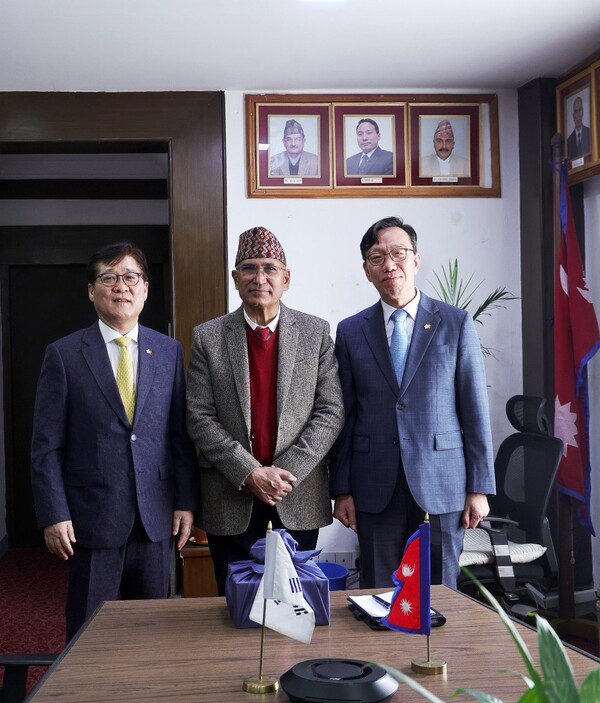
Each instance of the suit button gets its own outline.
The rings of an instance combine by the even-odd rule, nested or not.
[[[405,408],[405,404],[400,402],[396,405],[397,410],[403,410]]]
[[[394,438],[393,441],[393,445],[397,445],[399,442],[398,438]]]
[[[137,440],[137,436],[134,434],[132,434],[130,439],[131,439],[132,442],[135,442]]]

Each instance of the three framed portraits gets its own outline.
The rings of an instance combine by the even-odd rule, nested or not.
[[[434,197],[453,196],[500,196],[497,100],[496,95],[349,95],[270,95],[246,95],[248,193],[250,197],[366,197],[430,195]]]

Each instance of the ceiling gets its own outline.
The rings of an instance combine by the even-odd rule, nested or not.
[[[457,0],[453,3],[439,0],[205,0],[7,0],[0,4],[0,91],[252,90],[275,91],[298,90],[367,90],[519,87],[536,77],[558,77],[600,49],[600,0],[578,0],[572,4],[564,0]]]

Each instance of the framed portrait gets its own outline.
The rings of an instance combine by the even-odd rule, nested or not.
[[[569,172],[582,169],[595,161],[593,149],[593,117],[595,110],[592,97],[592,72],[591,68],[574,76],[567,81],[559,85],[557,89],[557,101],[558,131],[564,136],[564,156],[567,160]]]
[[[248,143],[249,194],[256,194],[262,191],[281,191],[286,194],[289,189],[300,190],[331,189],[330,106],[326,104],[257,101],[251,101],[250,108],[255,116],[247,133]]]
[[[367,94],[246,94],[245,99],[248,197],[407,197],[411,196],[498,197],[500,193],[497,96],[486,94]],[[441,143],[436,153],[436,140]]]
[[[480,109],[478,104],[416,104],[410,106],[410,126],[411,184],[441,188],[452,186],[479,186],[481,181],[480,136]]]
[[[336,188],[345,187],[365,189],[406,187],[405,128],[406,104],[401,102],[378,103],[333,103],[333,116],[334,184]]]

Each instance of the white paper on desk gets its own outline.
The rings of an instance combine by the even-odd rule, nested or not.
[[[383,618],[389,614],[389,608],[380,603],[371,595],[363,595],[361,596],[348,596],[348,600],[353,603],[363,611],[373,618]],[[378,597],[390,602],[394,592],[390,591],[382,594],[378,594]]]

